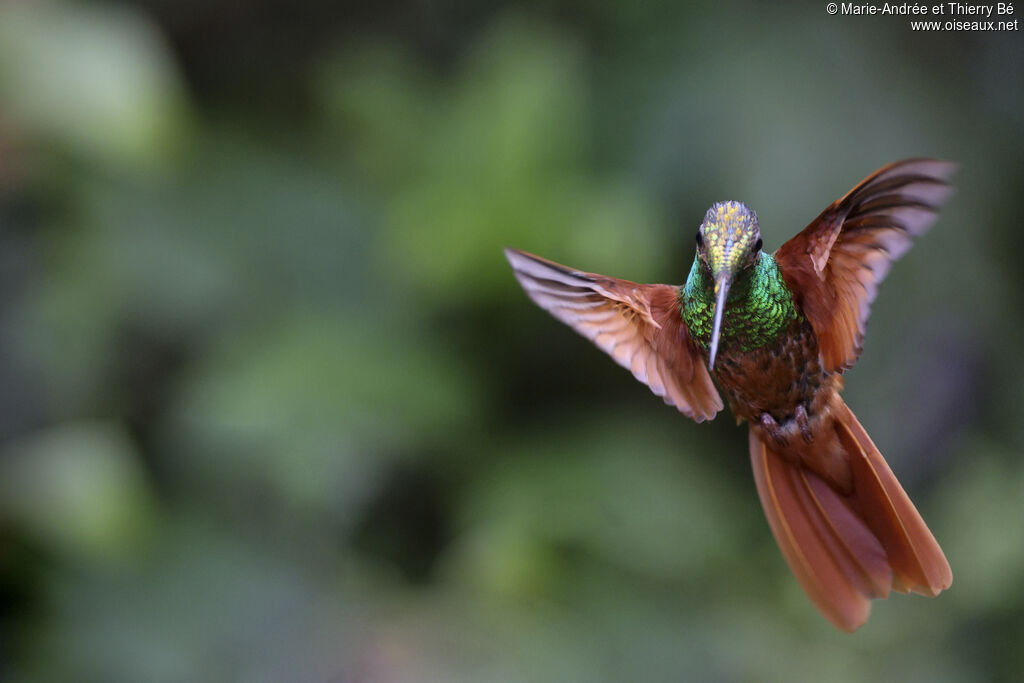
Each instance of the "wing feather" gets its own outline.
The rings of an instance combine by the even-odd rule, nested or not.
[[[816,333],[826,369],[833,371],[852,367],[861,351],[866,324],[879,285],[888,273],[892,263],[911,248],[913,238],[923,234],[935,221],[938,210],[953,192],[949,179],[957,166],[949,162],[930,159],[907,159],[879,169],[826,209],[802,231],[784,244],[774,255],[780,272]]]
[[[525,292],[536,304],[592,342],[649,387],[654,394],[698,422],[712,418],[724,406],[704,363],[703,357],[692,340],[678,310],[678,287],[642,284],[575,270],[522,251],[506,248],[505,255]]]

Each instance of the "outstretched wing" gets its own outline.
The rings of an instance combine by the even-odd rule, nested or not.
[[[665,401],[698,422],[713,418],[723,405],[702,358],[680,316],[678,305],[679,288],[667,285],[647,285],[574,270],[531,254],[507,248],[505,254],[520,284],[535,303],[597,345]]]
[[[938,209],[953,192],[948,180],[957,167],[954,163],[929,159],[909,159],[890,164],[875,172],[826,209],[802,231],[780,247],[774,256],[783,277],[817,335],[825,368],[831,371],[851,368],[860,354],[867,320],[879,285],[889,271],[891,264],[910,248],[913,238],[924,233],[935,221]]]

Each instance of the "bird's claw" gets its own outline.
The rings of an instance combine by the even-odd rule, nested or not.
[[[761,425],[765,432],[780,446],[787,446],[788,440],[776,420],[767,412],[763,412],[760,419]]]
[[[795,420],[802,436],[803,440],[807,443],[811,443],[813,440],[813,433],[810,426],[809,419],[806,409],[803,404],[799,404],[796,409],[795,414]]]

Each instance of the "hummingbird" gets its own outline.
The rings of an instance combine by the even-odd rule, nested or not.
[[[513,248],[504,251],[518,281],[532,301],[594,343],[666,402],[697,422],[712,419],[723,407],[723,394],[738,424],[748,423],[748,445],[756,487],[765,515],[784,558],[811,601],[837,629],[853,632],[867,621],[872,599],[888,597],[891,590],[935,596],[952,584],[952,572],[943,551],[870,437],[841,397],[843,375],[859,358],[872,302],[889,269],[936,220],[938,210],[953,191],[949,180],[957,166],[947,161],[919,158],[896,161],[872,173],[771,254],[763,252],[757,215],[743,203],[728,200],[711,205],[696,233],[696,252],[685,285],[642,284],[570,268]]]

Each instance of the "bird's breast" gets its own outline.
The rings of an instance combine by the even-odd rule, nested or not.
[[[720,351],[713,373],[736,416],[758,425],[764,412],[781,425],[794,420],[798,406],[802,405],[810,418],[823,411],[842,386],[841,374],[824,372],[821,365],[817,341],[812,328],[802,315],[792,321],[774,343],[754,348],[747,348],[737,339],[726,339]]]

